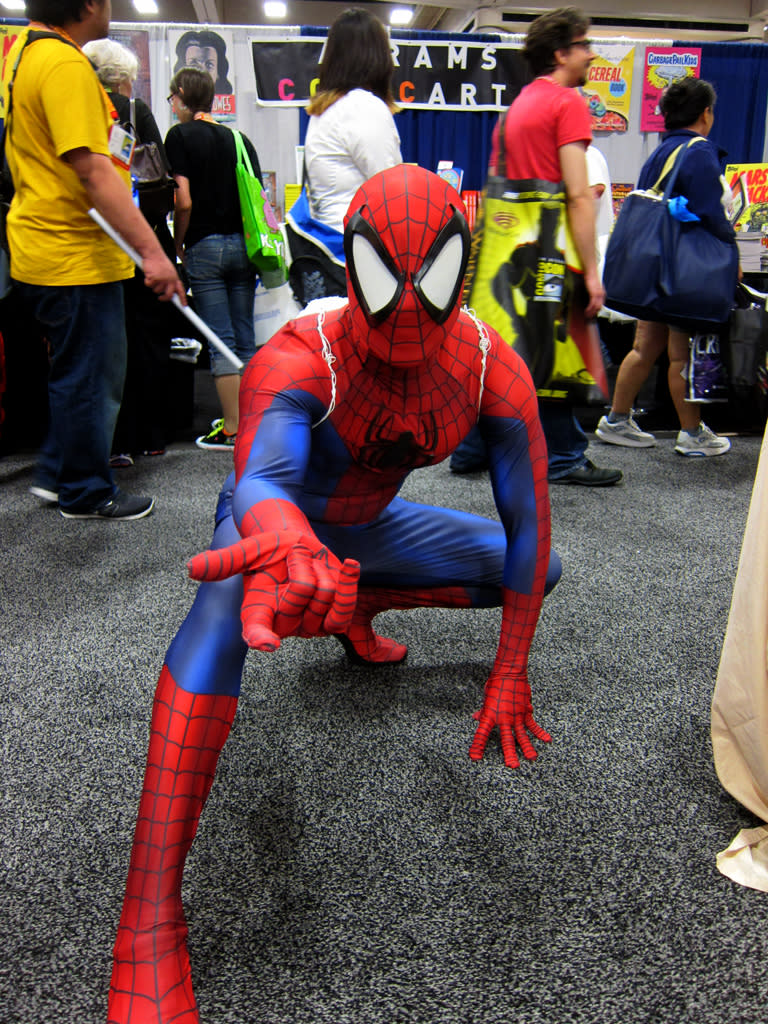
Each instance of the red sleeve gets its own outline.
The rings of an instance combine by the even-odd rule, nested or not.
[[[587,104],[583,95],[576,89],[564,89],[557,118],[557,144],[558,148],[571,143],[582,142],[587,146],[592,141],[591,118]]]

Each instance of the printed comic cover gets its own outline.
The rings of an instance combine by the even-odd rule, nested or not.
[[[731,189],[733,196],[729,217],[736,231],[749,232],[761,232],[768,223],[768,163],[727,164],[725,175],[726,180]]]
[[[624,132],[628,129],[634,53],[634,46],[623,44],[601,44],[593,46],[597,56],[589,69],[587,83],[581,90],[589,106],[593,131]]]

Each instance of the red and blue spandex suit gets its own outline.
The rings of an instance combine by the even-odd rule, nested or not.
[[[342,307],[302,317],[283,328],[252,360],[243,378],[235,470],[220,495],[212,548],[190,561],[190,574],[202,582],[191,610],[168,651],[155,696],[149,752],[123,910],[115,946],[108,1020],[114,1024],[192,1024],[199,1020],[192,989],[181,895],[182,870],[235,710],[247,648],[274,650],[284,636],[336,635],[356,661],[390,664],[406,658],[406,647],[374,633],[371,619],[384,608],[502,606],[502,630],[469,756],[480,760],[491,732],[498,726],[506,765],[518,766],[517,745],[527,759],[536,757],[529,735],[546,742],[550,737],[533,719],[526,661],[544,593],[559,577],[559,560],[550,551],[547,457],[530,375],[518,356],[492,331],[458,306],[470,240],[459,197],[440,177],[403,164],[364,183],[350,206],[344,231],[350,301]],[[490,454],[490,475],[500,521],[407,502],[397,494],[409,471],[445,460],[478,421]]]

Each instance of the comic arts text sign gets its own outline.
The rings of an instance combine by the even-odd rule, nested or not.
[[[501,44],[399,40],[393,37],[391,44],[394,65],[393,90],[396,102],[406,108],[452,110],[502,110],[512,101],[529,77],[519,48]],[[318,66],[325,39],[295,37],[290,39],[251,39],[258,104],[269,106],[305,106],[317,88]]]

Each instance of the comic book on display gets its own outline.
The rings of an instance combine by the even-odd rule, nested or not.
[[[732,191],[733,199],[729,217],[736,232],[761,232],[768,223],[768,163],[728,164],[725,171],[725,178]]]
[[[277,176],[275,171],[262,171],[262,182],[272,209],[278,222],[283,221],[283,209],[279,201],[279,197],[277,187]]]
[[[626,198],[635,187],[633,183],[621,183],[613,182],[611,185],[614,220],[618,215],[621,208]]]

